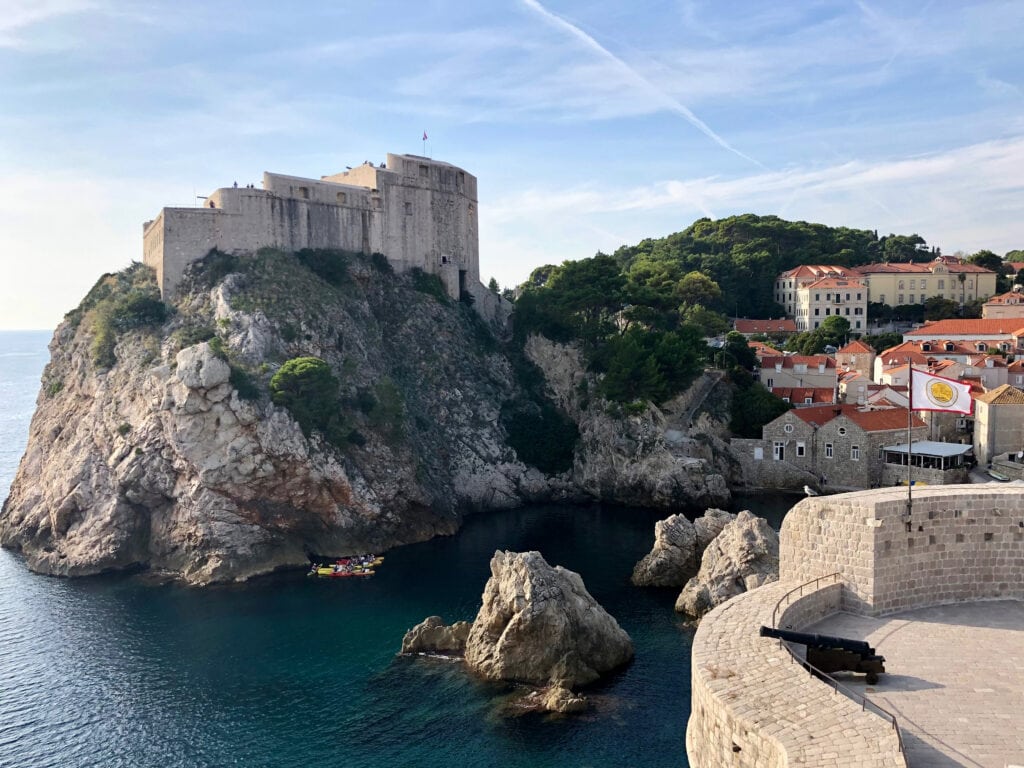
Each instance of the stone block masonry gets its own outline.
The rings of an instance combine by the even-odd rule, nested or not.
[[[911,512],[907,515],[907,488],[892,488],[804,499],[787,514],[780,535],[780,580],[801,582],[838,571],[847,587],[843,609],[867,615],[878,615],[938,604],[983,599],[1024,599],[1024,495],[1019,487],[988,484],[913,488]]]
[[[163,297],[172,296],[188,265],[206,255],[213,247],[226,252],[253,252],[267,246],[293,252],[305,248],[330,248],[365,253],[382,253],[399,273],[415,268],[440,277],[450,297],[458,299],[464,291],[484,300],[488,292],[480,283],[476,178],[454,165],[417,156],[388,154],[385,166],[368,164],[317,180],[265,172],[262,188],[220,188],[209,195],[203,208],[164,208],[156,218],[144,225],[143,261],[155,269]]]
[[[778,642],[757,636],[760,625],[771,625],[776,604],[794,587],[836,573],[838,582],[814,589],[787,602],[776,625],[798,630],[840,610],[872,617],[929,606],[994,599],[1024,599],[1024,498],[1020,486],[956,485],[914,489],[909,512],[906,488],[888,488],[802,500],[786,515],[780,535],[780,581],[736,597],[704,616],[693,642],[692,708],[687,734],[687,749],[691,764],[700,768],[802,766],[854,767],[907,765],[899,748],[898,733],[887,719],[861,710],[861,706],[805,672]]]

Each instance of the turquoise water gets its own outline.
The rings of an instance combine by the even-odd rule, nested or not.
[[[279,574],[242,585],[197,589],[155,583],[144,575],[64,580],[30,574],[16,555],[0,550],[0,766],[310,766],[372,764],[380,766],[686,766],[684,735],[689,712],[690,632],[672,611],[675,591],[633,589],[627,581],[634,563],[650,548],[657,513],[601,507],[534,506],[519,511],[472,516],[458,535],[393,550],[372,580],[320,580],[295,573]],[[579,571],[591,592],[634,639],[636,661],[591,692],[594,711],[575,718],[503,717],[496,712],[506,688],[476,681],[451,661],[396,658],[404,631],[432,613],[452,621],[475,616],[493,551],[539,549],[549,562]],[[0,334],[0,495],[5,496],[24,445],[50,334]],[[788,503],[763,498],[755,504],[780,514]]]

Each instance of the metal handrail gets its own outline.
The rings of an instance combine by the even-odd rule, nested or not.
[[[899,751],[904,752],[904,744],[900,727],[895,715],[866,697],[841,684],[833,677],[814,666],[805,660],[798,659],[790,646],[780,639],[778,644],[785,647],[790,656],[792,662],[798,663],[812,675],[831,685],[835,693],[842,691],[850,698],[861,703],[863,711],[870,710],[884,718],[888,718],[897,735]],[[804,594],[804,588],[813,585],[808,594],[817,591],[821,582],[828,580],[838,583],[841,575],[836,572],[804,583],[784,594],[777,602],[772,614],[772,629],[778,629],[778,617],[783,604],[787,602],[792,595],[798,592],[801,598]]]

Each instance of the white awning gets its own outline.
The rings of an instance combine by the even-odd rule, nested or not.
[[[971,451],[973,446],[969,444],[950,443],[934,441],[920,441],[912,443],[912,450],[908,450],[908,443],[884,447],[884,451],[896,453],[911,453],[916,456],[950,457],[963,455]]]

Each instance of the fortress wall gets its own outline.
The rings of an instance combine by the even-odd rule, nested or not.
[[[479,282],[479,258],[476,178],[455,166],[420,157],[388,154],[386,169],[369,164],[318,180],[265,172],[262,189],[226,188],[213,191],[205,208],[168,209],[144,231],[144,259],[157,269],[162,293],[167,296],[177,286],[187,265],[216,247],[227,252],[251,252],[267,246],[293,251],[308,248],[334,248],[365,253],[382,252],[399,272],[417,268],[440,276],[450,297],[459,298],[461,285],[469,289]]]
[[[999,486],[988,484],[914,488],[911,518],[906,518],[906,489],[891,488],[803,500],[790,511],[784,521],[780,537],[780,579],[798,582],[839,571],[848,587],[844,595],[844,608],[872,616],[936,604],[984,599],[1009,598],[1024,599],[1024,497],[1019,486]]]
[[[757,636],[760,625],[770,625],[774,606],[796,584],[775,582],[730,600],[703,617],[694,639],[692,659],[692,708],[686,735],[689,764],[705,768],[783,768],[794,765],[869,768],[905,768],[906,762],[899,749],[897,736],[888,721],[873,714],[804,671],[777,640]],[[836,583],[796,598],[784,609],[778,624],[799,629],[839,610],[843,585]]]

